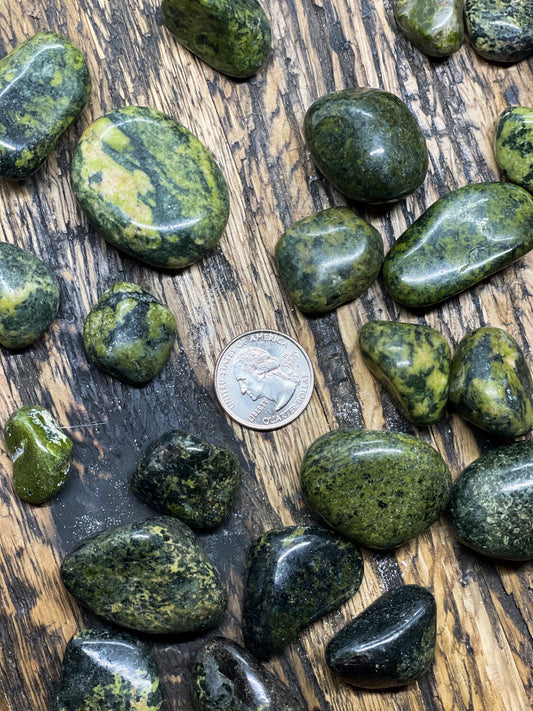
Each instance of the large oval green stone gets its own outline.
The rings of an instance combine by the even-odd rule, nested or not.
[[[459,49],[464,39],[463,0],[395,0],[394,9],[394,17],[400,29],[411,42],[422,52],[433,57],[441,57],[450,55]]]
[[[498,165],[508,180],[523,187],[533,193],[533,108],[517,106],[506,109],[498,118],[495,128],[495,155]]]
[[[531,0],[465,0],[465,17],[467,34],[475,51],[484,58],[492,61],[508,63],[515,62],[527,57],[533,53],[533,10]]]

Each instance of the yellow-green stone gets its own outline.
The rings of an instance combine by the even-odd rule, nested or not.
[[[533,193],[533,108],[518,106],[506,109],[498,118],[495,128],[495,155],[498,165],[507,179]]]
[[[465,0],[465,16],[466,30],[473,48],[480,56],[491,61],[507,63],[516,62],[529,56],[533,53],[533,8],[531,0]]]
[[[401,31],[421,52],[433,57],[442,57],[450,55],[459,49],[464,39],[463,8],[463,0],[395,0],[394,9],[394,17]]]

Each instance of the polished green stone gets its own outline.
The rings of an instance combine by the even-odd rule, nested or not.
[[[383,266],[383,276],[387,289],[398,302],[410,307],[427,307],[455,295],[514,262],[533,248],[533,197],[516,185],[497,183],[481,183],[466,186],[453,191],[430,206],[399,238],[388,253]]]
[[[159,373],[168,359],[174,342],[177,325],[174,317],[168,308],[156,300],[152,295],[134,283],[120,282],[107,289],[89,313],[84,323],[83,338],[85,347],[89,360],[105,372],[130,384],[140,384],[148,382]]]
[[[18,46],[0,61],[0,176],[15,179],[23,179],[37,169],[54,148],[60,137],[81,112],[90,97],[91,79],[85,59],[77,47],[67,38],[57,34],[46,32],[35,35]]]
[[[253,75],[264,65],[270,52],[271,32],[269,20],[257,0],[163,0],[162,7],[163,19],[166,26],[184,46],[216,70],[235,78],[245,78]]]
[[[242,623],[245,646],[258,658],[267,658],[282,651],[284,647],[297,637],[300,632],[320,617],[336,609],[358,590],[363,576],[363,560],[359,551],[349,542],[338,537],[326,530],[313,526],[292,526],[269,531],[255,541],[250,549],[243,607]]]
[[[400,98],[388,92],[373,88],[357,87],[329,94],[317,100],[307,111],[304,123],[305,136],[308,146],[319,169],[339,190],[351,199],[365,203],[381,203],[397,199],[409,194],[421,185],[427,172],[428,158],[425,138],[414,116]]]
[[[304,497],[309,507],[322,517],[326,523],[339,533],[358,543],[372,548],[385,549],[396,547],[422,532],[440,516],[448,502],[451,486],[450,473],[440,454],[424,441],[410,435],[395,432],[364,430],[336,430],[319,437],[307,451],[301,467],[301,484]]]
[[[161,516],[134,523],[115,526],[90,536],[79,543],[66,555],[61,566],[61,577],[67,589],[77,600],[108,621],[137,631],[151,633],[187,633],[203,631],[217,625],[226,610],[227,598],[221,584],[220,577],[194,533],[184,524],[176,519]]]
[[[519,185],[533,193],[533,108],[517,106],[506,109],[498,118],[495,128],[495,156],[498,165],[507,179],[514,183]]]
[[[448,383],[451,358],[450,347],[442,335],[429,326],[398,322],[380,321],[373,321],[365,324],[359,332],[359,344],[366,365],[390,393],[395,403],[412,423],[419,425],[428,425],[436,423],[442,416],[448,397]]]
[[[394,9],[394,17],[401,31],[420,51],[432,57],[442,57],[447,56],[457,51],[463,43],[464,35],[463,10],[463,0],[395,0]]]
[[[531,0],[465,0],[465,12],[466,30],[474,49],[479,55],[488,60],[506,63],[516,62],[533,54],[533,8]]]
[[[58,280],[43,262],[31,253],[8,243],[0,243],[0,343],[6,347],[16,349],[25,347],[36,341],[50,325],[57,314],[60,298]]]
[[[68,477],[73,444],[47,409],[38,405],[21,407],[10,416],[5,425],[4,434],[7,447],[13,462],[13,483],[16,494],[24,500],[35,504],[42,503],[55,494],[62,488]]]
[[[277,243],[275,253],[281,277],[292,299],[302,312],[321,313],[328,311],[361,295],[377,277],[384,258],[382,238],[377,230],[345,207],[333,207],[302,219],[291,226]]]
[[[181,268],[199,260],[207,251],[216,245],[226,225],[229,213],[229,199],[225,179],[210,153],[192,133],[165,114],[147,107],[127,106],[107,114],[91,124],[81,137],[74,154],[72,168],[72,186],[78,201],[106,240],[128,254],[150,265],[165,268]]]
[[[518,436],[526,434],[533,428],[533,383],[526,360],[517,342],[507,333],[500,328],[490,327],[482,327],[467,334],[459,343],[451,364],[449,400],[458,410],[462,417],[487,431],[500,436]]]

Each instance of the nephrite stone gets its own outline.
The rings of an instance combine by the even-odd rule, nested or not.
[[[162,7],[163,19],[166,26],[184,46],[216,70],[235,78],[246,78],[256,73],[266,61],[270,52],[271,36],[270,24],[264,11],[257,0],[163,0]]]
[[[264,659],[278,653],[304,629],[317,619],[339,607],[359,589],[363,575],[363,560],[359,551],[349,542],[338,537],[326,530],[313,526],[292,526],[267,532],[253,543],[249,554],[248,569],[243,608],[243,633],[245,645],[255,656]]]
[[[518,344],[507,332],[495,327],[482,327],[466,335],[459,343],[451,364],[449,400],[458,410],[462,417],[488,432],[502,436],[519,436],[527,433],[533,428],[533,383],[526,360]]]
[[[55,711],[141,711],[159,711],[162,706],[162,699],[156,667],[147,646],[129,635],[108,630],[91,630],[85,629],[75,634],[67,645],[64,655]]]
[[[429,445],[413,436],[396,432],[363,430],[336,430],[319,437],[307,451],[301,469],[301,484],[304,497],[310,508],[320,515],[329,526],[357,543],[373,548],[386,549],[398,546],[420,533],[436,520],[446,508],[450,496],[451,480],[449,471],[440,454]]]
[[[484,58],[489,60],[506,63],[517,62],[533,53],[533,5],[532,0],[465,0],[465,10],[466,30],[475,51]]]
[[[16,349],[25,347],[36,341],[50,325],[57,314],[60,297],[58,280],[43,262],[30,252],[8,243],[0,243],[0,343],[6,347]]]
[[[366,365],[390,393],[393,400],[411,422],[418,425],[428,425],[436,423],[442,416],[448,397],[448,385],[451,357],[450,348],[444,337],[434,329],[428,326],[399,322],[373,321],[365,324],[361,329],[359,335],[359,344]]]
[[[35,504],[42,503],[55,494],[62,488],[68,477],[73,444],[47,409],[37,404],[20,408],[10,416],[5,425],[4,435],[7,447],[13,462],[13,483],[16,494],[25,501]]]
[[[434,658],[436,639],[436,602],[430,591],[416,585],[409,585],[389,591],[380,597],[345,627],[331,640],[326,649],[326,660],[329,667],[345,681],[359,687],[375,689],[403,686],[420,678],[430,667]]]
[[[506,109],[498,118],[495,129],[495,155],[498,165],[508,180],[523,187],[533,193],[533,108],[517,106]]]
[[[132,478],[131,486],[135,494],[146,503],[162,513],[179,518],[194,529],[203,530],[215,528],[226,518],[231,509],[240,478],[240,468],[236,457],[229,450],[217,447],[188,434],[175,430],[166,433],[149,446]]]
[[[177,325],[174,317],[168,308],[156,300],[152,295],[135,284],[120,281],[106,291],[91,310],[84,323],[83,338],[85,347],[89,360],[107,373],[129,384],[142,384],[148,382],[158,374],[168,359],[174,342]]]
[[[533,441],[523,441],[494,449],[471,463],[454,482],[450,502],[449,515],[451,523],[460,541],[475,550],[489,556],[508,560],[521,561],[533,558]]]
[[[511,264],[533,248],[533,197],[516,185],[497,183],[481,183],[466,186],[453,191],[433,204],[404,232],[393,246],[384,261],[383,274],[386,287],[397,302],[410,307],[426,307],[447,299]]]
[[[246,650],[231,640],[220,637],[211,640],[201,649],[196,658],[192,673],[192,692],[195,711],[307,711],[302,702],[284,683],[265,668]]]
[[[72,184],[77,200],[106,240],[128,254],[150,265],[165,268],[181,268],[199,260],[208,250],[215,246],[224,230],[229,214],[229,199],[225,179],[210,153],[192,133],[165,114],[147,107],[129,106],[115,110],[98,119],[83,134],[75,150],[72,167]]]
[[[91,80],[85,59],[77,47],[67,38],[54,33],[41,33],[35,35],[21,44],[0,61],[0,176],[15,179],[23,179],[37,169],[54,148],[60,137],[81,112],[90,97]]]
[[[353,200],[365,203],[381,203],[397,199],[409,194],[421,185],[427,172],[428,158],[425,138],[415,118],[400,98],[388,92],[373,88],[357,87],[329,94],[316,101],[308,110],[305,117],[304,128],[307,144],[319,169],[340,191]]]
[[[401,31],[420,51],[432,57],[442,57],[450,55],[459,49],[464,39],[463,0],[395,0],[394,9],[394,17]]]
[[[361,295],[377,277],[384,258],[382,238],[377,230],[345,207],[333,207],[302,219],[291,226],[277,243],[275,253],[281,277],[292,299],[302,312],[321,313],[328,311]]]
[[[97,614],[114,623],[137,631],[151,633],[187,633],[203,631],[217,625],[226,610],[227,599],[218,574],[195,535],[186,525],[176,519],[161,516],[135,523],[116,526],[92,535],[78,543],[66,556],[61,566],[61,577],[68,591],[80,602]]]

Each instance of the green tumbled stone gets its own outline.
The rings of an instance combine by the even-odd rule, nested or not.
[[[516,62],[533,54],[533,7],[532,0],[465,0],[465,12],[466,30],[474,49],[479,55],[488,60],[507,63]]]
[[[510,437],[524,435],[533,428],[533,382],[526,360],[517,342],[507,333],[501,329],[493,327],[482,327],[466,335],[459,343],[451,364],[449,400],[458,410],[462,417],[487,431],[497,435]]]
[[[57,314],[60,298],[58,280],[43,262],[31,253],[8,243],[0,243],[0,343],[6,347],[16,349],[25,347],[36,341],[50,325]]]
[[[65,483],[69,473],[72,447],[72,442],[65,434],[48,410],[38,405],[24,406],[12,414],[6,422],[4,432],[5,439],[13,464],[13,483],[16,494],[24,500],[35,504],[42,503],[59,491]]]
[[[304,497],[310,508],[320,515],[329,526],[357,543],[373,548],[386,549],[398,546],[422,532],[442,514],[449,500],[451,485],[450,473],[440,454],[425,442],[410,435],[395,432],[364,430],[336,430],[323,435],[314,442],[306,453],[301,469],[301,484]]]
[[[66,556],[61,566],[61,578],[70,593],[95,613],[116,624],[142,632],[153,633],[190,633],[205,630],[217,625],[226,610],[227,600],[217,571],[210,562],[202,546],[192,531],[179,520],[167,517],[156,517],[139,522],[112,527],[88,537],[76,545]]]
[[[430,206],[400,237],[392,247],[384,261],[383,274],[386,287],[398,302],[410,307],[424,307],[432,305],[459,293],[514,262],[533,248],[533,197],[516,185],[497,183],[482,183],[469,185],[453,191]]]
[[[346,207],[334,207],[302,219],[291,226],[277,243],[275,253],[281,277],[292,299],[303,312],[323,313],[357,297],[365,291],[378,275],[384,256],[382,239],[378,231]]]
[[[85,59],[77,47],[67,38],[54,33],[39,33],[22,43],[0,61],[0,176],[15,179],[23,179],[37,169],[54,148],[60,137],[80,113],[89,99],[91,88],[91,79]]]
[[[210,153],[192,133],[165,114],[147,107],[127,106],[109,113],[95,121],[83,134],[75,150],[72,167],[72,186],[77,199],[106,240],[128,254],[150,265],[165,268],[181,268],[199,260],[207,251],[216,245],[226,225],[229,213],[229,199],[225,179]]]
[[[495,155],[498,165],[508,180],[523,187],[533,193],[533,108],[517,106],[506,109],[498,118],[495,129]]]
[[[168,359],[174,342],[177,325],[174,317],[168,308],[156,300],[152,295],[135,284],[120,281],[106,291],[91,310],[84,323],[83,338],[85,347],[89,360],[105,372],[130,384],[140,384],[148,382],[158,374]]]
[[[378,89],[358,87],[329,94],[316,101],[308,110],[305,117],[304,128],[307,144],[320,171],[343,193],[351,199],[365,203],[381,203],[397,199],[409,194],[421,185],[427,172],[428,158],[425,138],[415,118],[404,103],[395,95]]]
[[[394,9],[394,17],[400,29],[411,42],[422,52],[432,57],[444,57],[456,52],[462,45],[464,37],[463,8],[463,0],[395,0]]]
[[[271,32],[269,20],[257,0],[163,0],[162,7],[163,19],[166,26],[184,46],[216,70],[235,78],[246,78],[256,73],[266,61],[270,52]]]

